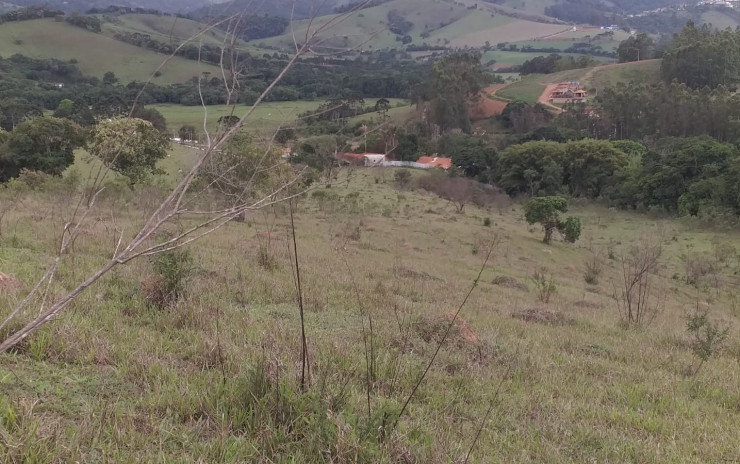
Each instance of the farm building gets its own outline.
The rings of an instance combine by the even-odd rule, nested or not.
[[[354,153],[336,153],[335,158],[342,164],[360,166],[366,166],[370,167],[375,166],[380,166],[385,160],[385,154],[364,153],[360,154]]]
[[[580,84],[577,82],[565,82],[557,85],[551,93],[549,101],[554,104],[575,103],[584,103],[587,98],[587,92],[580,88]]]
[[[445,170],[449,169],[452,165],[452,161],[451,158],[431,156],[423,156],[418,159],[417,163],[429,166],[430,167],[439,167]]]
[[[386,155],[382,154],[366,153],[363,154],[364,158],[364,162],[365,166],[381,166],[384,161],[385,161]]]
[[[355,153],[337,153],[334,157],[338,160],[339,164],[352,165],[360,166],[364,165],[364,155]]]

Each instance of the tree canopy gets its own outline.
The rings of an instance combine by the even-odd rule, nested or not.
[[[94,129],[89,147],[89,152],[100,159],[111,169],[129,178],[131,185],[139,183],[151,174],[156,174],[160,172],[156,167],[157,161],[165,157],[169,145],[169,141],[166,135],[156,129],[150,122],[135,118],[117,118],[99,123]]]
[[[557,230],[563,235],[566,241],[573,243],[580,237],[581,231],[581,223],[579,218],[570,216],[564,220],[560,218],[560,213],[566,213],[568,210],[568,203],[564,198],[557,196],[549,196],[547,197],[536,197],[531,199],[525,206],[525,218],[529,224],[541,224],[544,230],[545,234],[543,242],[547,244],[551,242],[553,232]]]
[[[22,170],[38,171],[53,175],[59,175],[74,162],[74,150],[82,146],[86,142],[83,132],[79,126],[70,120],[50,117],[42,117],[29,121],[23,122],[16,126],[13,131],[0,136],[0,181],[6,181],[19,175]]]

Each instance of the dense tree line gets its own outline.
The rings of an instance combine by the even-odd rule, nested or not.
[[[550,54],[569,53],[595,56],[608,57],[612,58],[617,57],[617,53],[609,50],[604,50],[601,46],[596,43],[588,42],[576,42],[564,50],[552,47],[535,47],[531,45],[527,45],[519,48],[517,44],[510,44],[506,42],[501,42],[496,45],[496,49],[510,51],[518,51],[526,53],[546,53]]]
[[[495,164],[496,180],[499,186],[511,195],[522,194],[541,196],[562,194],[592,199],[600,199],[624,208],[659,208],[668,212],[686,215],[740,214],[740,150],[734,145],[720,143],[710,137],[665,138],[649,146],[630,141],[609,141],[588,139],[564,143],[550,142],[530,142],[511,146],[501,152]]]
[[[65,21],[70,24],[97,33],[101,32],[101,21],[95,16],[84,16],[76,14],[73,14],[65,18]]]
[[[654,49],[654,42],[651,37],[644,33],[640,33],[621,42],[617,49],[617,53],[620,63],[636,61],[653,58]]]
[[[390,31],[399,36],[403,36],[407,34],[411,31],[414,25],[403,16],[396,10],[392,9],[387,13],[388,25]]]
[[[672,47],[664,54],[661,69],[662,77],[668,82],[676,80],[692,88],[698,88],[706,86],[712,88],[722,85],[730,87],[734,87],[740,79],[740,30],[713,30],[711,26],[706,24],[697,27],[691,20],[686,25],[681,32],[675,35]]]
[[[479,52],[465,51],[456,51],[446,55],[440,60],[434,63],[427,79],[415,89],[415,99],[423,103],[426,108],[424,112],[428,115],[425,119],[425,123],[436,126],[443,133],[453,129],[459,129],[466,133],[471,131],[472,126],[469,114],[470,104],[480,97],[483,87],[491,82],[496,78],[484,70],[481,61],[481,56]]]
[[[285,32],[289,24],[289,19],[284,17],[263,15],[249,15],[242,19],[242,25],[237,31],[237,35],[248,41],[251,40],[266,38],[281,35]]]
[[[566,70],[584,68],[594,66],[598,63],[593,58],[586,56],[575,58],[571,56],[565,56],[554,54],[546,56],[540,56],[524,62],[521,66],[519,72],[523,75],[539,73],[540,74],[548,74]]]
[[[24,21],[45,18],[49,18],[64,15],[62,11],[41,6],[31,6],[29,7],[11,10],[0,15],[0,23],[9,22]]]
[[[381,5],[389,2],[393,0],[371,0],[366,4],[363,0],[350,2],[333,8],[335,13],[345,13],[354,10],[358,8],[365,9],[370,8]]]
[[[163,12],[161,10],[136,7],[113,5],[103,7],[94,7],[87,10],[86,14],[90,15],[105,14],[123,15],[124,14],[148,14],[162,16],[176,16],[172,14]]]
[[[599,25],[610,24],[621,21],[624,14],[640,12],[675,5],[676,0],[615,0],[608,2],[594,2],[590,0],[561,0],[558,3],[545,7],[545,14],[565,21],[586,24],[594,24]]]
[[[599,108],[586,111],[581,107],[575,107],[561,116],[558,124],[582,131],[594,137],[625,139],[638,139],[674,136],[681,137],[708,135],[720,141],[740,142],[740,129],[736,122],[740,116],[740,96],[723,86],[712,89],[704,87],[695,90],[679,82],[650,84],[632,82],[619,84],[601,91],[598,98]]]

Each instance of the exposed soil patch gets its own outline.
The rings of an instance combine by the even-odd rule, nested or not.
[[[507,86],[507,83],[486,88],[481,94],[477,102],[470,110],[470,117],[474,120],[487,119],[501,114],[507,105],[507,102],[490,98],[489,95],[495,96],[498,91]]]

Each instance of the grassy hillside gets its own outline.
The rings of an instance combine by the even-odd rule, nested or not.
[[[110,35],[120,31],[141,33],[148,34],[157,40],[166,43],[177,43],[189,39],[202,31],[206,28],[206,24],[191,20],[177,17],[142,14],[115,15],[115,22],[107,22],[103,24],[104,31]],[[219,29],[212,29],[198,38],[204,42],[217,45],[223,43],[224,35]]]
[[[585,85],[591,88],[596,88],[600,89],[606,87],[613,86],[621,82],[626,83],[630,81],[652,83],[656,83],[661,80],[660,73],[661,60],[646,60],[639,62],[633,62],[595,68],[584,78]]]
[[[414,25],[407,34],[412,38],[412,46],[424,43],[435,46],[462,47],[466,46],[481,47],[489,43],[525,41],[566,31],[568,25],[539,22],[490,11],[482,4],[477,7],[447,0],[394,0],[372,8],[366,9],[339,24],[325,35],[322,45],[341,49],[359,46],[364,49],[381,49],[392,48],[401,49],[405,47],[388,28],[388,13],[393,10]],[[285,50],[294,44],[292,34],[287,33],[282,36],[254,41],[252,43]],[[304,36],[308,21],[297,22],[295,29],[298,37]],[[335,16],[325,16],[315,20],[312,27],[317,27],[330,21]],[[578,37],[584,37],[593,33],[592,31],[581,31],[574,33]]]
[[[147,79],[166,57],[163,55],[115,40],[102,34],[96,34],[68,24],[64,22],[57,22],[52,19],[44,19],[30,21],[5,23],[0,25],[0,56],[8,56],[18,53],[34,58],[55,58],[64,60],[77,59],[80,70],[85,74],[102,77],[107,71],[113,71],[122,82]],[[175,57],[162,70],[162,75],[156,78],[155,82],[168,83],[184,82],[205,70],[214,73],[219,69],[213,66]]]
[[[302,113],[316,109],[324,101],[297,101],[293,102],[276,102],[264,103],[258,106],[247,125],[247,130],[260,132],[273,131],[279,127],[294,126],[298,117]],[[157,104],[148,106],[160,111],[166,119],[169,130],[178,130],[181,126],[186,124],[193,125],[200,130],[203,126],[204,110],[201,106],[186,106],[171,104]],[[246,112],[249,107],[245,105],[238,105],[234,108],[223,105],[212,105],[207,107],[207,128],[212,131],[217,128],[219,117],[234,114],[240,116]],[[406,103],[401,99],[389,99],[393,107],[390,112],[392,116],[400,117],[410,107],[394,108],[399,103]],[[368,115],[364,118],[372,117]]]
[[[458,215],[451,204],[423,191],[397,190],[393,170],[355,170],[341,174],[331,188],[299,201],[296,216],[297,239],[305,296],[307,333],[312,370],[308,394],[299,392],[300,329],[286,235],[288,209],[279,207],[230,224],[192,247],[194,271],[178,304],[166,310],[151,309],[144,301],[141,282],[154,271],[151,262],[143,259],[123,266],[92,287],[65,313],[0,361],[3,462],[368,462],[462,462],[479,428],[482,432],[469,462],[668,462],[675,463],[716,462],[737,457],[738,404],[737,365],[740,354],[736,273],[740,264],[725,251],[740,249],[740,236],[675,220],[575,205],[571,212],[584,220],[584,234],[578,245],[542,245],[540,229],[524,223],[520,204],[484,210],[470,206]],[[1,271],[19,278],[27,290],[54,258],[67,213],[76,203],[37,189],[6,217],[0,247]],[[120,230],[130,234],[159,193],[154,187],[132,193],[126,186],[103,198],[69,259],[62,263],[51,290],[56,296],[110,256]],[[618,259],[646,236],[662,241],[663,254],[654,289],[666,301],[654,322],[638,330],[624,329],[611,296],[622,274]],[[731,328],[726,347],[693,378],[694,360],[684,318],[698,300],[711,307],[711,319]],[[449,320],[471,287],[493,237],[499,240],[481,277],[429,373],[396,429],[388,426],[436,348]],[[712,256],[720,249],[729,257],[719,264],[719,288],[687,285],[684,279],[686,252]],[[370,380],[370,417],[368,421],[363,333],[369,334],[367,314],[372,314],[376,376]],[[531,276],[544,267],[558,290],[547,303],[540,300]],[[583,274],[592,249],[605,258],[597,284],[585,284]],[[4,290],[0,305],[3,314],[23,293]],[[187,227],[193,219],[187,218],[172,227]]]

